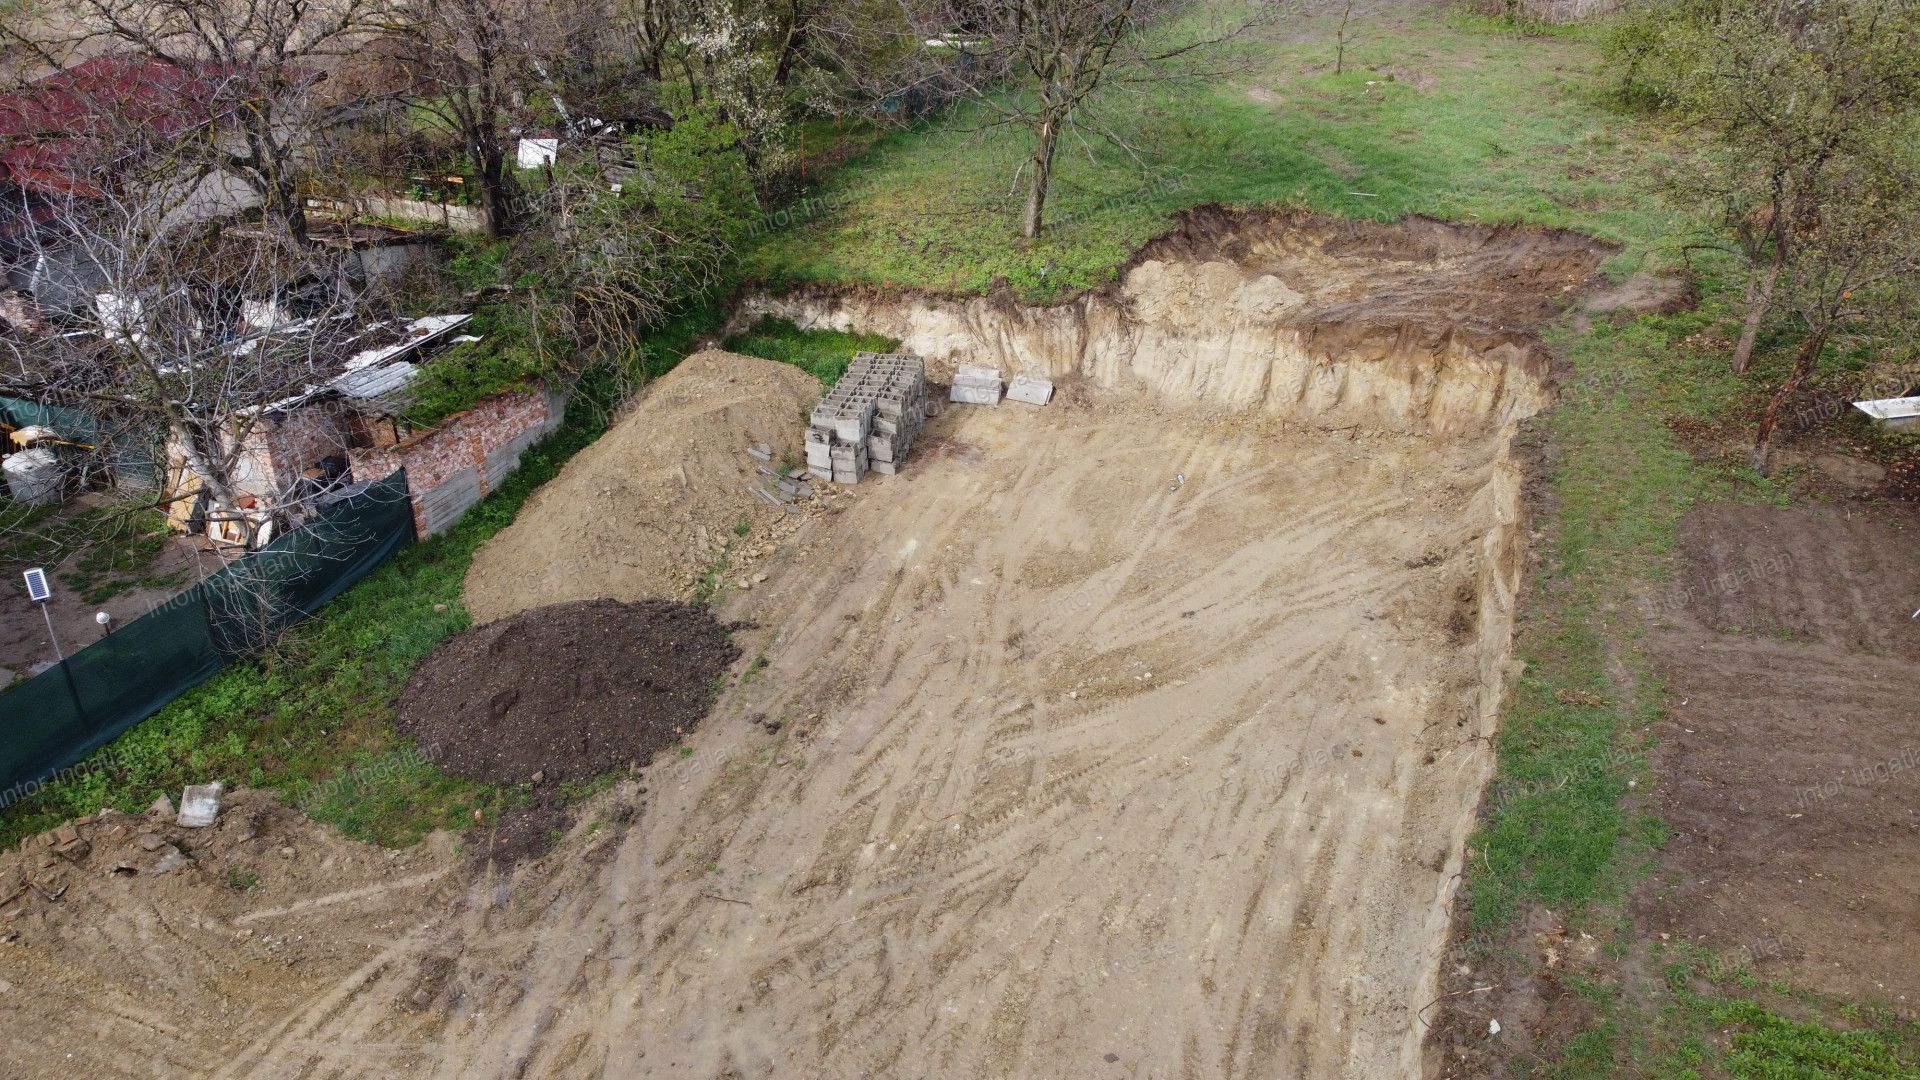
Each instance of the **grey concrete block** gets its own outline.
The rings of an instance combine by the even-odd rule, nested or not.
[[[184,827],[201,828],[213,826],[218,817],[223,787],[220,782],[216,781],[205,785],[189,785],[184,788],[177,823]]]
[[[970,387],[956,384],[950,389],[949,398],[951,402],[988,405],[997,405],[1000,398],[999,388],[989,388]]]
[[[836,417],[832,425],[836,439],[849,443],[860,443],[869,435],[870,413],[862,411],[853,414]]]
[[[875,460],[872,464],[871,471],[877,474],[886,475],[896,475],[898,467],[894,462]]]
[[[1016,377],[1006,388],[1006,397],[1010,400],[1019,401],[1035,405],[1046,405],[1051,398],[1054,388],[1051,381],[1024,375]]]

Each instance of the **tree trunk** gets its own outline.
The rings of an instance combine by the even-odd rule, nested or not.
[[[1032,160],[1033,178],[1023,218],[1022,235],[1028,239],[1036,239],[1042,227],[1045,203],[1051,178],[1051,168],[1057,141],[1058,125],[1053,118],[1043,121],[1038,133],[1039,143]]]
[[[1752,356],[1764,318],[1771,305],[1774,291],[1786,259],[1785,241],[1777,241],[1772,259],[1761,277],[1749,282],[1746,298],[1746,310],[1743,329],[1732,358],[1731,368],[1734,373],[1745,373],[1750,366]]]
[[[469,143],[469,153],[476,166],[482,208],[486,216],[489,236],[496,239],[511,235],[515,227],[514,182],[505,162],[505,151],[496,143],[490,146],[481,141],[476,140]]]
[[[790,6],[788,23],[784,30],[779,48],[773,80],[774,86],[782,90],[788,86],[801,43],[805,33],[805,18],[797,9],[797,4]]]
[[[308,234],[306,217],[302,203],[292,184],[288,183],[277,183],[265,208],[266,215],[277,221],[296,247],[304,247]]]
[[[1808,337],[1803,344],[1790,374],[1773,395],[1760,421],[1751,457],[1751,466],[1759,473],[1767,476],[1770,441],[1778,423],[1780,413],[1785,403],[1813,371],[1827,335],[1827,330],[1824,326]]]

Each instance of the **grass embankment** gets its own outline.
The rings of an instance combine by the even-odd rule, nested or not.
[[[899,341],[882,335],[818,329],[801,329],[791,321],[764,315],[747,331],[728,338],[722,346],[729,351],[794,365],[814,375],[824,387],[831,387],[842,377],[854,353],[864,351],[886,353],[898,348]]]
[[[1169,228],[1170,215],[1195,204],[1290,205],[1346,217],[1391,218],[1412,212],[1451,220],[1574,228],[1623,245],[1608,273],[1680,267],[1700,221],[1645,193],[1648,163],[1675,150],[1669,132],[1610,107],[1599,72],[1596,27],[1528,37],[1472,16],[1416,11],[1366,20],[1343,75],[1332,74],[1332,24],[1324,19],[1239,45],[1244,73],[1206,83],[1156,87],[1108,106],[1129,110],[1120,125],[1147,154],[1148,178],[1108,145],[1075,146],[1061,156],[1047,234],[1032,244],[1017,239],[1019,137],[930,129],[888,134],[813,193],[823,211],[761,239],[746,256],[747,273],[770,286],[820,282],[981,293],[1002,278],[1028,301],[1057,301],[1111,279],[1137,245]],[[1506,710],[1483,821],[1471,840],[1461,919],[1466,946],[1485,960],[1530,964],[1519,936],[1524,914],[1540,909],[1603,940],[1607,962],[1575,984],[1594,1004],[1595,1022],[1541,1059],[1514,1067],[1541,1076],[1801,1077],[1912,1076],[1912,1033],[1884,1015],[1779,987],[1759,988],[1743,969],[1638,936],[1625,903],[1650,866],[1664,829],[1646,810],[1646,750],[1663,698],[1644,649],[1637,598],[1669,579],[1680,517],[1701,499],[1782,499],[1785,491],[1699,443],[1740,437],[1756,395],[1782,372],[1791,341],[1770,341],[1749,381],[1728,374],[1723,357],[1736,299],[1711,253],[1693,253],[1702,302],[1690,313],[1557,329],[1553,343],[1573,369],[1559,405],[1539,421],[1549,446],[1541,553],[1514,645],[1526,668]]]
[[[283,638],[267,658],[230,668],[178,699],[95,755],[72,778],[46,788],[0,813],[0,844],[9,844],[67,819],[106,806],[138,811],[161,793],[177,797],[182,785],[212,780],[278,791],[319,820],[334,824],[349,836],[392,844],[411,842],[437,826],[457,827],[469,821],[472,808],[515,802],[521,792],[458,780],[421,758],[392,727],[393,703],[414,667],[434,646],[471,625],[459,599],[464,577],[476,547],[510,523],[527,497],[605,429],[613,390],[591,378],[583,383],[560,430],[525,453],[521,467],[447,533],[406,550]],[[716,301],[660,329],[646,340],[647,376],[662,374],[690,352],[697,338],[718,323],[721,312]]]

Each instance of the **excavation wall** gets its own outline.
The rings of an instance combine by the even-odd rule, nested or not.
[[[968,297],[903,295],[889,291],[808,289],[746,296],[736,320],[741,326],[767,313],[807,326],[884,332],[933,362],[935,373],[963,360],[1110,389],[1133,388],[1191,406],[1261,411],[1309,425],[1466,437],[1499,430],[1546,405],[1546,364],[1531,331],[1561,297],[1591,279],[1603,250],[1587,238],[1562,233],[1468,228],[1418,221],[1393,226],[1208,210],[1192,214],[1175,234],[1149,245],[1110,286],[1057,307],[1024,305],[1003,294]]]

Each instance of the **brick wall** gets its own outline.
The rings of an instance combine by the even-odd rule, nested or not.
[[[417,532],[422,537],[444,530],[472,503],[485,496],[512,466],[503,464],[508,457],[517,462],[519,451],[560,424],[564,399],[559,396],[537,392],[498,395],[394,446],[350,451],[349,458],[356,480],[379,480],[401,467],[406,467]]]
[[[250,487],[248,493],[265,499],[289,490],[305,473],[326,458],[344,455],[348,435],[339,417],[324,403],[316,403],[267,419],[250,435],[247,453],[263,463],[261,482],[257,490]]]

